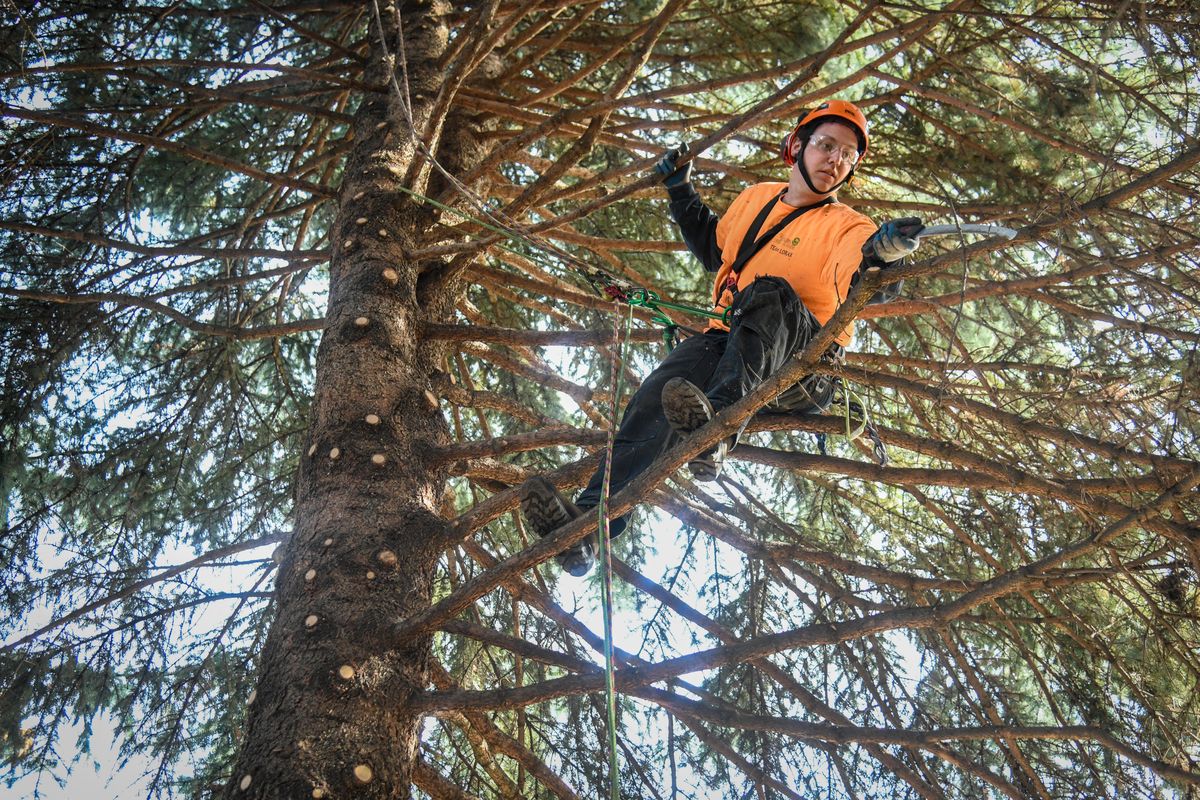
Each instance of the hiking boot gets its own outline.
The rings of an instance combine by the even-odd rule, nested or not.
[[[583,511],[570,501],[565,499],[551,483],[539,476],[530,479],[523,485],[520,504],[522,513],[528,524],[539,537],[544,537],[583,515]],[[576,577],[585,575],[592,567],[596,559],[595,535],[591,534],[580,542],[564,550],[556,556],[556,561],[563,570]]]
[[[699,388],[685,379],[677,377],[669,380],[664,386],[661,397],[662,406],[667,422],[675,432],[685,436],[700,428],[712,419],[715,413],[710,401]],[[721,473],[722,464],[729,446],[728,440],[722,440],[714,448],[702,453],[689,462],[689,468],[693,477],[699,481],[715,481]]]

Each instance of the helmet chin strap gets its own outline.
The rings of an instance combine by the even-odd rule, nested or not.
[[[808,140],[806,137],[802,142],[801,147],[797,155],[795,162],[799,169],[800,174],[809,188],[814,194],[821,195],[827,195],[835,192],[848,182],[853,177],[854,169],[852,168],[844,179],[827,191],[821,191],[814,185],[804,162],[804,152],[808,145]]]

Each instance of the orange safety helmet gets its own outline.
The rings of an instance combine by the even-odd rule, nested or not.
[[[792,130],[781,141],[781,157],[788,166],[792,166],[795,162],[791,152],[793,143],[802,129],[827,117],[843,120],[853,126],[858,133],[860,161],[866,155],[869,145],[869,136],[867,119],[860,109],[849,101],[835,99],[824,102],[815,108],[803,114]]]

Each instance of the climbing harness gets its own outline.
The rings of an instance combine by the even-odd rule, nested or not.
[[[588,267],[583,276],[597,294],[632,306],[645,308],[654,312],[651,321],[664,326],[664,340],[670,350],[674,347],[674,335],[681,327],[665,314],[665,310],[672,310],[719,321],[728,328],[730,323],[731,307],[720,312],[664,301],[657,293],[630,283],[596,267]],[[749,227],[739,246],[738,254],[726,278],[725,289],[736,288],[737,279],[743,267],[768,243],[793,221],[809,211],[832,202],[832,198],[826,198],[814,204],[796,208],[760,237],[759,232],[771,210],[787,191],[783,190],[763,207]]]
[[[676,345],[676,333],[682,329],[694,333],[692,329],[680,325],[666,315],[665,310],[672,310],[719,321],[727,324],[729,311],[722,313],[662,300],[656,292],[640,287],[597,268],[591,267],[581,274],[596,293],[605,298],[634,307],[644,308],[653,312],[651,322],[664,326],[663,339],[669,351]]]

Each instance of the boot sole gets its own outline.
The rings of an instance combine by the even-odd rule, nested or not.
[[[557,529],[569,523],[582,515],[575,510],[573,514],[573,509],[553,485],[543,478],[535,477],[527,481],[523,489],[520,505],[522,513],[529,525],[539,537],[547,536]]]
[[[662,394],[663,411],[668,423],[675,432],[686,435],[694,432],[712,419],[712,409],[706,397],[694,385],[682,378],[672,378],[664,387]],[[727,445],[723,440],[713,450],[707,451],[688,463],[688,467],[693,477],[700,482],[713,482],[719,477]]]
[[[520,504],[522,514],[528,524],[539,537],[544,537],[583,515],[581,510],[565,499],[550,482],[540,476],[529,479],[523,488]],[[576,577],[584,576],[592,567],[595,561],[595,546],[591,537],[556,555],[556,561],[561,569]]]
[[[662,407],[668,424],[678,433],[692,433],[712,419],[712,409],[704,395],[692,384],[681,378],[672,378],[664,387],[662,394]]]

